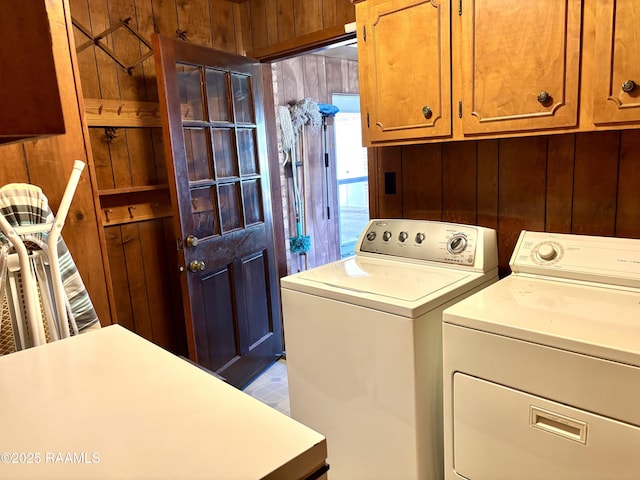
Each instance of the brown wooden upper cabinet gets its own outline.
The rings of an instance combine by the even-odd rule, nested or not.
[[[479,135],[498,135],[577,127],[581,56],[581,0],[551,0],[532,2],[517,0],[369,0],[356,5],[359,65],[364,143],[369,146],[411,143],[433,140],[475,138]]]
[[[579,78],[581,33],[581,0],[562,0],[523,2],[519,0],[465,0],[461,14],[462,27],[461,43],[462,61],[457,72],[462,78],[462,127],[464,135],[475,134],[538,130],[576,126],[578,121]]]
[[[44,0],[31,0],[16,6],[17,2],[0,2],[0,66],[0,128],[0,144],[29,140],[37,137],[65,133],[65,128],[56,73],[47,5],[52,3]]]
[[[395,0],[381,1],[369,0],[356,5],[358,52],[363,139],[365,144],[370,145],[382,142],[394,142],[427,137],[443,137],[451,135],[451,87],[450,14],[448,1],[416,0]]]
[[[596,8],[596,67],[593,117],[595,124],[600,125],[636,122],[640,121],[640,63],[639,59],[640,45],[640,36],[638,28],[640,21],[640,3],[636,0],[615,0],[617,1],[598,2]]]

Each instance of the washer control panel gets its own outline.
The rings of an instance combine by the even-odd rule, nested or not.
[[[528,273],[582,281],[612,284],[623,286],[640,286],[640,239],[635,239],[540,232],[522,231],[512,255],[510,265],[512,273]]]
[[[371,220],[361,236],[356,249],[356,253],[388,255],[413,260],[439,262],[471,267],[477,267],[479,263],[484,266],[486,258],[485,251],[486,245],[491,250],[497,250],[495,231],[481,227],[442,222],[397,219]]]

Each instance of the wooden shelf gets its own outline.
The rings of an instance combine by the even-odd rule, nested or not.
[[[155,191],[167,190],[170,188],[166,183],[162,185],[148,185],[132,187],[120,188],[103,190],[99,190],[99,196],[103,197],[136,193],[150,192]]]

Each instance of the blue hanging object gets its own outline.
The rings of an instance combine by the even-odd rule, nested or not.
[[[323,117],[327,117],[327,116],[331,117],[335,116],[335,114],[339,112],[339,108],[337,106],[330,104],[325,104],[320,103],[316,104],[318,105],[320,112]]]

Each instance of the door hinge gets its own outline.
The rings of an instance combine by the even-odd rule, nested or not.
[[[177,237],[176,242],[177,250],[183,250],[183,243],[182,239],[178,238]]]
[[[458,13],[460,17],[462,14],[462,0],[459,0],[458,3]]]
[[[368,111],[367,113],[367,117],[366,115],[367,121],[367,128],[370,128],[370,119]]]
[[[462,101],[459,101],[458,106],[458,112],[459,118],[462,118]]]
[[[363,39],[366,43],[366,26],[367,25],[363,26]]]

